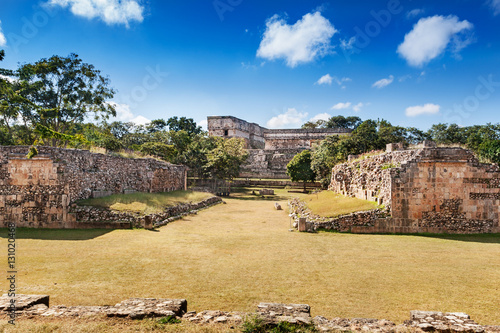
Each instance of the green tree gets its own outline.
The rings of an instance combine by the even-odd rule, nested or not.
[[[208,163],[208,154],[217,147],[218,142],[216,137],[209,136],[205,133],[200,133],[192,138],[191,143],[181,152],[179,154],[175,162],[189,167],[189,175],[202,178],[208,178],[210,175],[209,171],[206,166]]]
[[[106,101],[114,96],[114,90],[109,87],[110,81],[99,72],[93,65],[85,63],[75,54],[71,54],[67,57],[54,56],[47,59],[42,59],[32,64],[22,64],[15,73],[18,78],[13,87],[20,91],[20,95],[30,102],[20,110],[27,126],[38,124],[56,133],[65,134],[73,124],[82,123],[92,115],[95,119],[117,116],[114,107]],[[56,146],[63,145],[64,136],[55,136],[44,143]]]
[[[147,142],[142,145],[140,149],[141,152],[148,155],[152,155],[157,156],[166,161],[172,162],[176,155],[177,155],[177,151],[173,145],[168,145],[164,143],[160,142]]]
[[[189,118],[183,117],[179,118],[176,116],[169,118],[166,122],[171,132],[172,131],[177,132],[182,130],[186,132],[190,135],[193,135],[201,133],[202,131],[201,127],[197,126],[196,122],[191,118]]]
[[[167,127],[167,123],[165,120],[161,119],[151,121],[149,124],[146,125],[146,129],[149,133],[153,133],[161,131]]]
[[[316,176],[320,181],[323,187],[323,188],[327,188],[330,182],[332,169],[339,161],[339,146],[338,144],[343,138],[339,136],[329,136],[321,141],[319,145],[313,150],[311,157],[311,168],[314,172]]]
[[[303,129],[313,129],[322,128],[326,123],[326,121],[321,119],[320,119],[316,121],[309,121],[305,123],[300,127]]]
[[[338,128],[355,129],[362,123],[361,118],[355,116],[345,117],[340,115],[338,116],[334,116],[330,118],[327,122],[322,125],[322,127],[327,128]]]
[[[245,148],[245,143],[244,139],[238,138],[225,139],[221,138],[216,138],[216,148],[212,149],[207,155],[207,161],[205,168],[212,178],[219,179],[226,179],[231,180],[239,175],[241,165],[245,162],[248,157],[248,154]]]
[[[306,192],[306,186],[307,182],[314,181],[315,177],[315,173],[311,167],[311,153],[309,150],[305,150],[300,153],[294,156],[292,160],[287,164],[287,173],[290,177],[292,181],[304,181],[304,192]]]

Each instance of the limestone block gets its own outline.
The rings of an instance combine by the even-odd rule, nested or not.
[[[128,317],[132,319],[141,319],[147,317],[160,317],[173,316],[182,317],[183,314],[187,312],[187,301],[184,299],[165,299],[143,298],[132,298],[117,304],[107,311],[107,317]]]
[[[25,295],[17,294],[15,298],[15,305],[16,311],[24,310],[39,304],[43,304],[48,307],[49,305],[49,295]],[[0,298],[0,311],[8,311],[11,303],[11,298],[7,294],[3,294]]]

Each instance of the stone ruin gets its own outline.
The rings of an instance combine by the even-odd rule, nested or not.
[[[397,145],[390,145],[387,152],[365,158],[353,159],[349,162],[335,166],[332,171],[332,176],[329,190],[352,197],[374,201],[385,206],[389,217],[385,218],[378,214],[366,214],[366,219],[354,215],[346,220],[351,224],[348,228],[350,232],[412,233],[500,233],[499,217],[500,213],[500,169],[498,165],[480,163],[471,151],[463,148],[438,148],[431,142],[425,142],[416,149],[405,149]],[[314,229],[320,227],[336,229],[335,223],[340,224],[338,219],[329,224],[324,221],[316,225],[312,224],[310,228]]]
[[[103,196],[120,193],[147,192],[164,192],[186,189],[186,167],[150,159],[132,159],[93,153],[84,150],[38,147],[39,155],[31,159],[26,158],[29,146],[0,146],[0,226],[7,227],[8,223],[15,222],[18,227],[50,228],[103,228],[107,225],[98,221],[79,221],[73,208],[76,200]]]
[[[286,166],[293,157],[305,149],[311,149],[314,143],[323,140],[328,136],[333,135],[347,135],[351,133],[351,130],[342,128],[332,129],[268,129],[260,126],[254,123],[250,123],[232,116],[213,116],[207,118],[209,135],[227,138],[244,138],[249,154],[248,160],[242,167],[240,177],[249,178],[261,178],[284,179],[289,178],[286,173]]]
[[[472,320],[469,315],[459,312],[447,313],[431,311],[410,311],[410,319],[398,325],[391,321],[384,319],[354,318],[336,318],[328,319],[322,316],[312,317],[310,305],[303,304],[260,303],[254,313],[212,310],[200,311],[188,311],[188,302],[184,299],[170,299],[134,298],[123,301],[113,306],[70,306],[58,305],[49,307],[49,295],[16,295],[16,301],[13,309],[10,297],[6,294],[0,297],[0,318],[10,316],[14,309],[16,317],[28,319],[36,317],[47,318],[63,318],[67,320],[71,318],[83,318],[102,317],[138,320],[146,318],[155,318],[174,317],[184,321],[202,325],[213,324],[211,325],[229,324],[233,328],[242,324],[244,320],[251,320],[256,318],[267,328],[271,328],[283,322],[304,326],[314,327],[319,332],[399,332],[431,332],[496,333],[500,332],[500,326],[489,326],[481,325]]]

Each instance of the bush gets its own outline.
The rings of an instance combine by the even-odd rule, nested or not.
[[[181,320],[174,316],[169,316],[159,319],[158,322],[160,324],[165,324],[163,325],[170,324],[177,324],[181,323]]]
[[[317,332],[317,330],[313,324],[294,324],[287,322],[280,322],[277,324],[266,323],[261,317],[257,316],[249,317],[243,322],[241,329],[243,333],[303,333],[310,333]]]

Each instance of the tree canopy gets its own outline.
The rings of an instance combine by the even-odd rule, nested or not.
[[[293,157],[293,158],[287,165],[287,173],[290,177],[292,181],[304,181],[304,191],[306,191],[306,186],[307,182],[314,181],[316,176],[314,171],[311,167],[311,152],[308,150],[304,150]]]
[[[75,54],[71,54],[67,57],[53,56],[49,58],[45,58],[33,63],[22,64],[16,71],[11,71],[10,75],[11,79],[9,83],[15,94],[5,95],[2,101],[7,101],[8,108],[2,108],[2,118],[4,126],[20,120],[25,129],[33,132],[40,128],[45,128],[52,132],[67,135],[72,127],[76,124],[80,124],[91,119],[106,119],[110,116],[116,116],[116,112],[112,104],[106,102],[114,96],[114,90],[109,87],[110,83],[109,79],[103,76],[93,65],[85,63]],[[59,146],[64,143],[64,136],[59,135],[43,142],[50,145]]]

